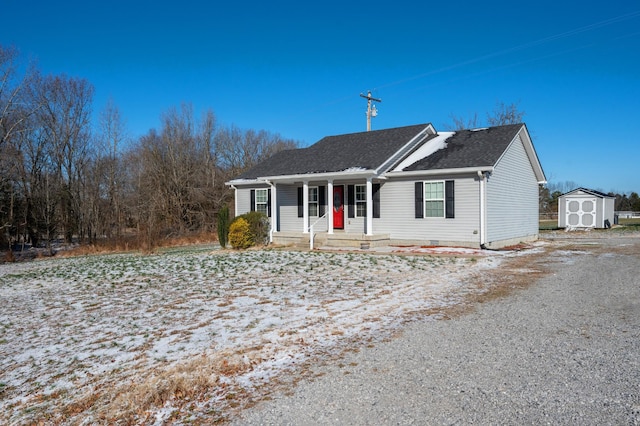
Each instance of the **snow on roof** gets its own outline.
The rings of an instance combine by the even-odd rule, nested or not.
[[[437,151],[447,147],[446,141],[456,133],[454,132],[439,132],[437,136],[423,144],[423,145],[407,157],[392,170],[395,171],[403,171],[407,167],[422,159],[428,157]]]

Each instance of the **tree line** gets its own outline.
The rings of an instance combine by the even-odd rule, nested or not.
[[[192,106],[187,103],[169,109],[161,115],[159,127],[134,140],[128,139],[125,119],[111,100],[99,113],[97,123],[91,121],[94,89],[88,80],[62,75],[43,75],[35,66],[22,64],[18,50],[0,46],[0,246],[6,247],[17,242],[50,247],[52,242],[59,239],[92,244],[99,240],[120,244],[132,240],[149,247],[155,246],[160,239],[214,231],[217,212],[231,201],[233,193],[223,183],[280,150],[299,147],[297,142],[266,131],[243,130],[233,125],[219,126],[211,109],[197,116]]]

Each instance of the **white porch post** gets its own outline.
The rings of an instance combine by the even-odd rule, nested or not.
[[[270,242],[273,243],[273,233],[277,231],[278,213],[277,206],[277,192],[275,183],[270,183],[272,189],[271,190],[271,225]]]
[[[303,181],[303,233],[308,233],[309,231],[308,226],[309,228],[309,207],[308,209],[309,202],[308,185],[308,181]]]
[[[333,214],[334,205],[333,202],[333,181],[329,179],[327,187],[327,193],[328,203],[327,207],[328,223],[328,234],[333,234],[334,229]]]
[[[366,185],[366,235],[373,235],[372,224],[373,215],[372,188],[372,178],[367,178]]]

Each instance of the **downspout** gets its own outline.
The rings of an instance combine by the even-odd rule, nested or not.
[[[369,176],[366,181],[366,229],[365,231],[367,236],[373,235],[373,231],[372,227],[373,221],[373,213],[372,190],[372,180]]]
[[[486,183],[485,179],[487,179],[483,171],[479,171],[477,172],[479,179],[479,187],[480,207],[479,218],[480,228],[479,230],[480,248],[486,249],[486,237],[485,233],[486,225],[486,218],[485,214],[486,208],[486,204],[485,195],[486,189],[485,187]]]
[[[237,191],[237,187],[233,185],[230,185],[230,186],[234,191],[234,217],[238,216],[237,215],[238,207],[238,200]]]

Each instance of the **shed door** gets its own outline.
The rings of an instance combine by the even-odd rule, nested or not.
[[[596,198],[576,198],[574,199],[567,199],[566,212],[566,225],[572,227],[596,227]]]

